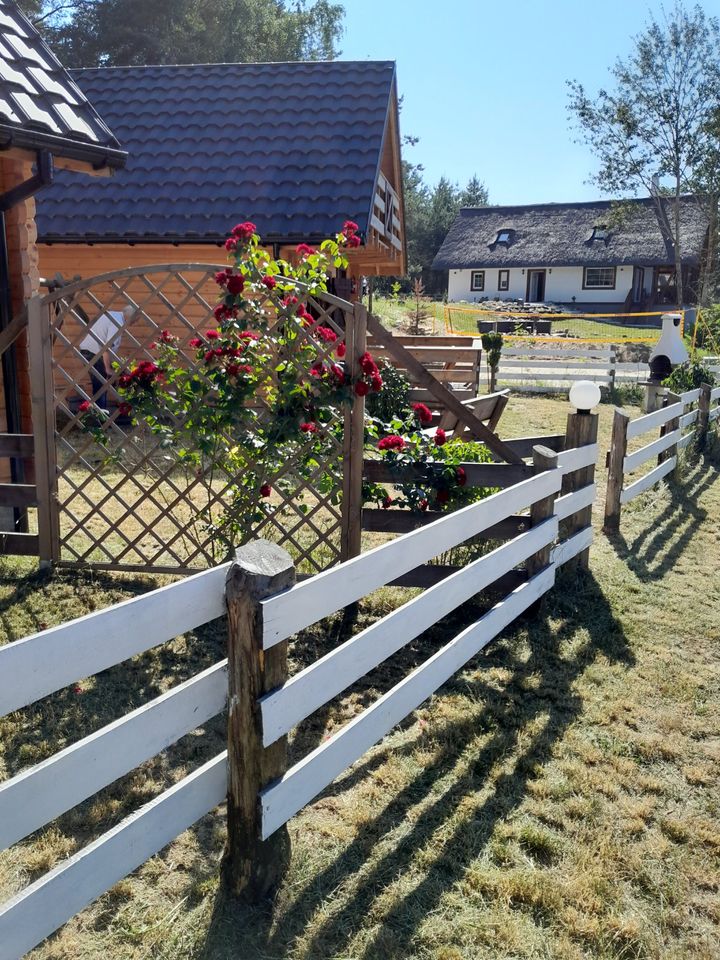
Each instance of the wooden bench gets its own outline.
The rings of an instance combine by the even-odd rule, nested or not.
[[[509,400],[510,389],[505,390],[462,401],[464,406],[468,407],[478,419],[485,423],[488,428],[494,432],[502,414]],[[431,428],[429,432],[433,434],[437,428],[441,428],[447,433],[452,433],[462,437],[471,437],[470,431],[465,427],[458,431],[459,417],[451,411],[445,411],[442,415],[436,428]]]

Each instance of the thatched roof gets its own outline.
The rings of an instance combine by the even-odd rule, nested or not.
[[[523,266],[636,265],[641,266],[670,265],[674,263],[673,245],[657,204],[652,198],[619,202],[606,201],[469,208],[461,209],[433,263],[434,270]],[[681,248],[683,263],[698,264],[708,229],[707,207],[694,196],[683,196],[681,200]],[[606,239],[593,238],[593,230],[602,226],[608,227]],[[671,201],[662,200],[666,218],[672,218]],[[497,242],[502,231],[510,231],[509,243]]]

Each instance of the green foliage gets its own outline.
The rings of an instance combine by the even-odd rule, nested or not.
[[[34,18],[60,60],[67,67],[88,66],[201,63],[289,61],[333,59],[337,54],[336,44],[342,31],[343,5],[325,0],[290,2],[286,0],[152,0],[78,0],[66,3],[27,1],[20,5]]]
[[[482,347],[485,352],[487,365],[493,371],[497,371],[501,357],[503,342],[503,335],[499,332],[488,332],[481,335],[481,339]]]
[[[694,359],[676,367],[668,378],[663,381],[663,386],[667,387],[676,393],[680,393],[699,388],[705,383],[715,386],[716,378],[699,359]]]
[[[366,409],[369,416],[382,423],[387,423],[394,419],[406,420],[411,414],[410,397],[410,382],[403,372],[399,370],[387,361],[381,360],[379,364],[380,373],[383,381],[383,391],[370,393],[366,399]]]
[[[716,303],[711,306],[702,309],[697,322],[697,328],[695,336],[695,342],[697,347],[704,349],[716,355],[720,355],[720,304]]]

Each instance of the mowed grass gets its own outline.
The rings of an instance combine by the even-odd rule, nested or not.
[[[688,460],[675,481],[640,498],[624,511],[621,536],[596,537],[589,576],[562,575],[539,614],[512,627],[290,823],[293,852],[288,875],[272,904],[246,908],[225,896],[218,878],[224,839],[224,809],[209,815],[33,952],[33,958],[196,958],[200,960],[311,960],[343,958],[415,960],[637,958],[716,960],[720,953],[720,586],[716,573],[720,559],[720,457],[715,446],[700,460]],[[223,657],[224,625],[219,621],[0,721],[0,778],[12,775]],[[0,899],[16,891],[223,748],[223,718],[218,719],[0,857]],[[150,588],[157,580],[108,574],[34,574],[29,562],[4,562],[0,584],[0,625],[6,642]],[[332,703],[294,734],[292,757],[303,756],[487,607],[479,597]],[[295,670],[407,598],[403,591],[383,590],[362,603],[356,625],[337,616],[308,631],[291,646]],[[514,397],[502,420],[504,437],[563,431],[568,406],[563,401]],[[601,450],[607,449],[612,408],[602,406]]]

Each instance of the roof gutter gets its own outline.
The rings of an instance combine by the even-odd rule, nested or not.
[[[41,189],[52,184],[54,180],[54,168],[53,157],[49,150],[45,149],[37,152],[37,172],[31,177],[0,195],[0,212],[6,212],[19,203],[33,196]]]
[[[62,157],[86,163],[98,170],[107,167],[118,169],[125,166],[127,159],[127,152],[98,144],[94,146],[88,143],[25,129],[21,130],[0,124],[0,150],[6,150],[15,147],[28,150],[41,151],[45,150]]]

